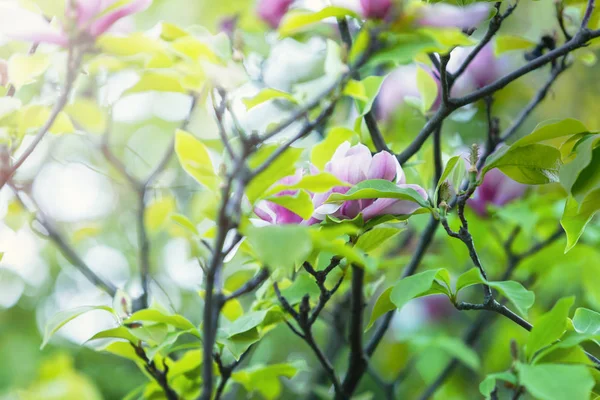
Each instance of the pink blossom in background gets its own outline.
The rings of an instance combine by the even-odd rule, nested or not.
[[[0,59],[0,86],[4,86],[7,84],[9,79],[8,74],[8,64],[6,60],[2,59]]]
[[[360,0],[360,4],[362,9],[362,14],[365,18],[376,19],[385,19],[389,14],[392,8],[392,0]]]
[[[76,37],[80,38],[85,37],[94,39],[103,34],[119,21],[128,16],[146,10],[153,0],[133,0],[108,11],[118,0],[75,0],[74,2],[68,1],[65,13],[67,20],[61,28],[53,26],[43,16],[18,7],[13,4],[0,4],[0,32],[11,39],[42,43],[49,43],[67,47],[71,38]]]
[[[326,164],[325,171],[331,173],[341,180],[353,185],[369,179],[382,179],[394,182],[400,187],[413,189],[425,199],[427,199],[426,191],[418,185],[406,184],[404,173],[397,160],[392,154],[382,151],[373,156],[368,148],[362,144],[351,146],[349,142],[345,142],[338,147],[331,160]],[[329,192],[316,194],[313,198],[313,203],[315,207],[314,220],[324,220],[327,214],[340,218],[354,218],[361,213],[365,221],[380,215],[407,215],[412,213],[420,207],[414,202],[404,200],[384,198],[347,201],[341,204],[326,204],[325,202],[332,193],[346,193],[351,187],[337,187]]]
[[[507,58],[502,57],[498,57],[494,54],[493,45],[490,43],[483,47],[469,65],[465,71],[455,82],[452,93],[454,97],[463,96],[474,90],[484,87],[494,82],[508,72],[510,66]],[[460,47],[452,51],[450,60],[448,64],[448,71],[454,73],[473,50],[472,46],[468,48]]]
[[[487,209],[489,205],[502,206],[524,195],[528,186],[515,181],[510,178],[497,169],[493,169],[487,172],[481,185],[476,190],[471,198],[469,199],[467,204],[480,216],[488,216]]]
[[[278,27],[282,19],[294,1],[295,0],[259,0],[256,10],[260,18],[274,29]]]
[[[483,21],[489,17],[490,5],[486,3],[476,3],[466,6],[457,6],[441,3],[429,4],[424,5],[418,9],[418,16],[416,20],[417,24],[423,26],[447,28],[455,27],[463,29],[468,29],[476,27]]]
[[[286,208],[278,204],[267,201],[261,201],[255,209],[255,214],[264,221],[271,224],[298,224],[303,221],[302,217],[298,215]],[[303,174],[303,169],[298,169],[294,175],[288,176],[281,179],[278,183],[285,185],[292,185],[299,182],[302,178]],[[299,191],[295,190],[285,190],[276,194],[275,196],[295,195]]]
[[[417,66],[413,65],[399,66],[386,77],[381,87],[377,100],[377,108],[379,117],[385,120],[389,120],[405,103],[408,97],[419,99],[420,95],[417,85]],[[438,100],[432,105],[432,109],[439,107],[440,99],[438,95]],[[430,74],[437,80],[439,85],[439,80],[431,71]]]

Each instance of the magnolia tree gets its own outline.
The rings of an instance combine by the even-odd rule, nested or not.
[[[275,398],[339,399],[516,398],[584,400],[600,394],[600,361],[596,358],[600,327],[600,260],[598,231],[591,219],[600,207],[599,134],[573,118],[536,122],[532,115],[572,66],[589,75],[600,30],[600,14],[593,0],[428,2],[416,0],[339,0],[328,2],[261,0],[235,15],[222,15],[219,31],[158,21],[148,31],[134,32],[125,17],[148,11],[151,0],[111,1],[67,0],[63,14],[49,15],[30,1],[0,3],[0,29],[12,52],[1,65],[0,132],[0,188],[9,205],[3,221],[14,229],[31,229],[47,243],[47,257],[61,257],[63,267],[74,268],[104,295],[46,318],[43,345],[88,313],[112,315],[112,325],[96,330],[84,345],[136,364],[148,380],[128,398],[170,399]],[[43,187],[53,176],[36,171],[51,162],[79,163],[106,177],[115,203],[109,211],[87,218],[64,218],[46,199],[62,187]],[[102,261],[92,264],[81,254],[97,243],[107,243],[127,255],[132,274],[112,280]],[[192,273],[175,281],[163,272],[170,260],[183,258]],[[100,207],[82,179],[72,194],[89,200],[84,209]],[[534,19],[539,26],[534,37],[523,25]]]

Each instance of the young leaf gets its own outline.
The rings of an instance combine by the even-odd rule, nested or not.
[[[328,18],[333,17],[337,18],[341,17],[350,16],[356,17],[356,13],[347,9],[339,7],[326,7],[316,12],[311,12],[296,10],[289,11],[281,22],[278,29],[280,36],[289,36],[308,28],[312,25]]]
[[[537,351],[551,344],[562,336],[566,328],[569,311],[574,302],[574,297],[567,297],[559,300],[551,310],[542,316],[535,324],[529,335],[526,350],[526,356],[530,360]]]
[[[284,207],[306,220],[310,219],[314,211],[314,207],[310,196],[307,192],[303,190],[299,190],[295,195],[291,195],[273,196],[269,197],[265,200],[275,203]]]
[[[431,74],[427,72],[422,68],[418,66],[416,76],[416,81],[417,87],[421,97],[421,111],[424,115],[429,111],[435,102],[438,97],[438,85],[437,81],[433,78]]]
[[[255,107],[268,101],[276,99],[285,100],[292,103],[297,103],[296,99],[290,94],[276,89],[270,88],[261,90],[257,95],[247,98],[243,98],[242,101],[246,107],[247,111]]]
[[[390,301],[400,310],[407,303],[414,298],[434,293],[430,292],[434,284],[434,281],[441,276],[443,276],[444,269],[437,269],[433,270],[430,270],[404,278],[397,282],[390,293]],[[442,293],[448,295],[450,295],[447,290],[443,291],[436,290],[436,293]]]
[[[475,285],[485,283],[485,279],[483,278],[479,269],[475,267],[462,274],[457,278],[456,287],[456,295],[464,288]]]
[[[335,187],[351,186],[351,185],[338,179],[337,177],[332,174],[325,172],[312,175],[306,175],[297,183],[290,185],[286,185],[280,184],[276,185],[265,194],[265,196],[278,193],[284,190],[293,190],[302,189],[316,193],[323,193],[328,191]]]
[[[551,183],[560,181],[558,175],[561,164],[561,156],[560,151],[553,147],[540,144],[532,144],[521,147],[514,146],[502,148],[490,157],[482,172],[482,178],[490,169],[497,168],[517,182],[534,185]]]
[[[426,208],[430,207],[429,203],[417,192],[411,188],[402,188],[390,181],[379,179],[366,180],[359,183],[353,187],[345,194],[334,193],[329,198],[327,202],[329,203],[353,200],[367,199],[388,198],[393,198],[412,201]]]
[[[263,227],[249,227],[247,234],[249,243],[260,261],[266,266],[273,269],[282,268],[290,268],[299,263],[303,262],[309,256],[312,249],[312,241],[307,227],[296,225],[274,225]]]
[[[524,50],[533,48],[535,45],[535,43],[529,40],[522,37],[511,35],[498,35],[494,43],[494,54],[498,56],[506,52],[518,50]]]
[[[183,316],[179,315],[167,315],[156,309],[144,309],[134,313],[128,318],[127,322],[149,322],[164,323],[181,330],[190,330],[198,332],[196,326]]]
[[[537,399],[544,400],[589,400],[594,384],[594,380],[588,368],[582,365],[569,365],[541,364],[533,365],[519,364],[518,369],[519,379],[519,383],[525,387],[528,392]]]
[[[575,330],[579,333],[598,335],[600,334],[600,313],[594,311],[589,309],[583,308],[578,308],[575,312],[574,316],[572,320]]]
[[[120,327],[114,328],[99,332],[90,338],[88,342],[93,340],[111,338],[123,339],[128,341],[132,343],[138,343],[138,338],[131,333],[128,328],[121,326]]]
[[[485,396],[486,400],[490,400],[492,392],[495,390],[498,380],[500,380],[516,385],[517,381],[516,377],[510,372],[501,372],[487,375],[485,379],[480,383],[479,388],[480,392]]]
[[[219,180],[216,174],[207,148],[191,134],[185,131],[177,129],[175,139],[175,151],[179,160],[180,164],[184,170],[198,182],[213,190],[217,187]]]
[[[368,231],[360,236],[355,246],[363,250],[367,253],[374,250],[380,246],[388,240],[392,238],[402,231],[397,228],[383,227],[379,227]]]
[[[574,198],[568,196],[560,223],[567,235],[567,244],[565,249],[565,253],[571,250],[577,243],[589,222],[600,208],[600,188],[591,193],[586,197],[581,205],[578,204]]]
[[[114,317],[116,322],[119,323],[118,317],[111,307],[105,306],[84,306],[73,309],[62,311],[56,314],[47,322],[44,333],[41,349],[43,349],[51,338],[59,329],[72,320],[85,313],[96,310],[102,310],[110,313]]]
[[[8,76],[11,83],[18,89],[25,85],[35,82],[36,78],[45,73],[51,63],[49,55],[47,54],[35,53],[37,54],[16,54],[11,57],[8,62]]]
[[[311,153],[310,160],[313,165],[320,170],[324,170],[326,165],[330,160],[338,147],[346,141],[351,141],[356,134],[354,131],[343,127],[335,127],[329,130],[324,140],[314,146],[313,147]]]
[[[168,196],[161,199],[154,201],[147,205],[145,215],[145,223],[147,228],[150,233],[157,233],[168,219],[170,215],[176,208],[176,203],[175,198],[171,196]]]
[[[369,330],[373,325],[376,320],[383,315],[388,312],[395,309],[396,307],[392,302],[390,298],[390,294],[394,288],[393,286],[387,289],[381,293],[376,302],[371,313],[371,316],[366,328],[365,331]]]
[[[527,311],[535,303],[535,296],[534,292],[527,290],[521,283],[514,281],[502,281],[500,282],[489,282],[488,285],[497,290],[507,298],[515,307],[520,314],[527,315]]]

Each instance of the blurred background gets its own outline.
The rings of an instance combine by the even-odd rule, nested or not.
[[[0,193],[0,279],[0,400],[25,399],[122,399],[146,380],[133,363],[80,346],[95,333],[112,325],[112,318],[101,312],[91,312],[66,325],[46,349],[40,350],[45,321],[58,311],[84,305],[111,304],[112,299],[89,283],[51,244],[38,234],[39,230],[5,187]],[[17,180],[31,183],[31,192],[41,208],[59,224],[81,256],[95,271],[134,295],[139,292],[135,223],[135,195],[124,181],[109,170],[98,151],[98,137],[89,135],[64,135],[46,139],[17,174]],[[443,366],[456,349],[470,356],[457,342],[436,342],[430,333],[440,330],[458,337],[474,315],[454,312],[446,301],[430,298],[425,301],[413,301],[395,318],[393,327],[374,359],[375,367],[385,379],[393,379],[405,365],[408,351],[421,353],[412,377],[421,385],[436,376],[435,365]],[[134,173],[145,174],[160,158],[169,139],[189,111],[190,99],[183,95],[146,93],[119,100],[113,111],[113,137],[122,157]],[[600,253],[596,245],[600,240],[600,226],[589,227],[581,244],[567,256],[563,255],[564,242],[559,241],[526,262],[519,270],[523,277],[544,275],[544,284],[535,285],[538,310],[547,310],[560,295],[579,294],[589,306],[600,307]],[[166,232],[153,232],[153,293],[164,303],[196,323],[200,321],[202,273],[196,257],[199,250],[177,232],[177,227],[169,227]],[[256,18],[254,0],[156,0],[146,12],[121,22],[121,30],[150,30],[163,20],[183,26],[202,25],[215,34],[225,19],[238,15],[241,27],[249,32],[248,39],[268,37],[267,28]],[[552,231],[561,214],[563,193],[557,187],[531,190],[526,199],[494,216],[494,221],[471,214],[473,236],[481,237],[481,253],[495,277],[505,263],[500,241],[490,231],[490,224],[503,236],[516,223],[532,236]],[[579,117],[590,129],[599,129],[600,72],[593,50],[582,50],[578,61],[560,79],[538,111],[526,123],[520,134],[528,132],[540,121],[550,118]],[[542,34],[558,35],[553,0],[523,3],[503,28],[536,42]],[[172,193],[195,220],[199,220],[208,201],[173,162],[151,192],[155,201],[167,200]],[[280,51],[292,61],[270,72],[272,82],[293,81],[315,63],[325,62],[321,42],[307,40]],[[486,126],[483,109],[476,108],[459,113],[445,129],[447,153],[481,139]],[[546,79],[544,71],[528,75],[498,95],[496,113],[504,127]],[[269,346],[262,346],[253,354],[253,361],[275,362],[282,359],[299,358],[314,363],[303,342],[291,337],[284,325],[270,333]],[[411,218],[411,228],[385,250],[394,254],[389,263],[389,279],[400,275],[401,267],[407,260],[428,217]],[[442,264],[458,271],[465,268],[467,257],[462,245],[442,236],[424,261],[424,267]],[[483,360],[485,371],[503,367],[484,364],[493,358],[499,364],[509,359],[508,339],[523,337],[523,331],[499,320],[496,328],[485,341],[495,354]],[[189,130],[209,141],[218,137],[208,109],[195,110]],[[424,122],[416,116],[386,127],[386,135],[413,135]],[[259,108],[242,122],[251,126],[270,120],[282,110]],[[454,376],[443,398],[467,398],[459,390],[469,373]],[[36,0],[47,15],[63,15],[64,0]],[[18,44],[0,41],[0,57],[7,58],[23,48]],[[41,83],[26,87],[19,95],[26,100],[49,88]],[[288,399],[311,378],[307,371],[294,381],[298,387],[284,389]],[[406,173],[426,182],[423,164],[416,163]],[[131,79],[124,73],[115,80],[115,94],[107,87],[103,96],[118,96],[119,82]],[[372,386],[377,399],[377,383],[367,376],[364,385]],[[316,0],[307,2],[307,7],[318,8],[327,2]],[[47,82],[61,69],[58,59],[55,70],[48,70]],[[316,327],[323,341],[326,324]],[[393,250],[403,244],[402,252]]]

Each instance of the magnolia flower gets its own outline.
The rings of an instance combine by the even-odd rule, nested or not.
[[[362,144],[351,146],[349,142],[345,142],[338,147],[330,161],[325,165],[325,171],[331,173],[344,182],[354,185],[369,179],[382,179],[394,182],[400,187],[413,189],[425,199],[427,195],[425,190],[417,185],[406,184],[403,170],[395,157],[390,153],[383,151],[378,153],[373,156],[368,148]],[[354,200],[345,202],[341,204],[329,204],[325,203],[332,193],[346,193],[351,187],[335,187],[329,192],[314,195],[313,200],[315,211],[312,222],[325,219],[326,215],[330,215],[340,218],[354,218],[361,213],[365,221],[377,216],[389,214],[394,215],[405,215],[412,214],[420,205],[410,201],[389,198]]]
[[[393,115],[406,101],[409,98],[420,99],[420,94],[417,85],[417,66],[411,65],[406,66],[401,66],[397,68],[387,76],[382,85],[377,100],[377,106],[379,117],[385,120],[389,120]],[[437,101],[432,105],[432,109],[436,109],[439,105],[439,95]],[[437,77],[429,72],[435,78],[439,86],[439,81]]]
[[[481,185],[477,188],[472,197],[468,200],[468,204],[475,212],[481,216],[487,216],[487,205],[502,206],[520,197],[525,193],[527,186],[511,179],[505,175],[498,169],[494,169],[487,172]]]
[[[292,4],[294,0],[260,0],[257,6],[257,12],[261,19],[268,24],[274,29],[278,27],[283,17],[287,12],[289,8]]]
[[[92,40],[103,34],[122,18],[144,10],[150,6],[152,0],[133,0],[124,3],[117,0],[75,0],[67,2],[65,14],[67,21],[62,27],[55,27],[41,15],[29,11],[10,4],[0,4],[0,31],[9,38],[39,43],[49,43],[66,47],[75,38]]]
[[[490,9],[490,5],[486,3],[476,3],[463,7],[440,3],[422,5],[417,11],[417,17],[415,22],[419,25],[423,26],[438,27],[457,27],[463,29],[469,29],[477,26],[488,17]]]
[[[303,218],[286,208],[278,204],[267,201],[261,201],[254,210],[256,215],[261,219],[270,224],[298,224],[302,222]],[[303,169],[298,169],[294,175],[288,176],[281,179],[278,183],[285,185],[292,185],[299,182],[302,178],[303,174]],[[274,195],[277,197],[288,195],[293,196],[297,194],[297,190],[285,190]]]
[[[453,87],[453,96],[459,96],[464,95],[471,91],[481,88],[490,84],[497,80],[507,72],[509,66],[506,58],[499,58],[494,55],[493,46],[490,42],[482,48],[471,62],[465,71],[456,81]],[[454,73],[473,50],[473,48],[458,47],[450,53],[450,60],[447,67],[450,72]]]

